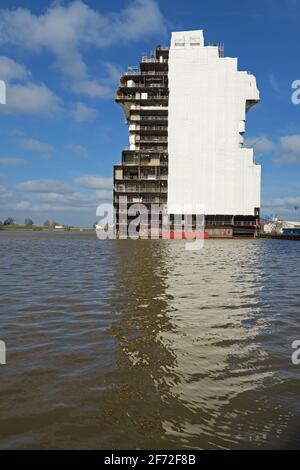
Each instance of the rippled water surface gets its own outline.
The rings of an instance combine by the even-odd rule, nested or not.
[[[0,367],[0,448],[29,449],[177,449],[300,448],[300,367],[291,364],[292,342],[300,337],[300,271],[299,242],[275,240],[208,240],[201,252],[186,252],[182,241],[98,241],[94,234],[0,232],[0,340],[6,341],[7,365]]]

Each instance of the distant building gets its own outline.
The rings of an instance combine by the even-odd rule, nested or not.
[[[188,206],[190,215],[196,216],[199,206],[203,206],[206,230],[210,236],[231,237],[237,235],[252,235],[259,229],[261,168],[253,162],[253,149],[244,148],[243,138],[247,111],[260,100],[254,76],[246,72],[240,72],[237,68],[237,59],[225,57],[222,46],[204,46],[203,31],[172,32],[171,49],[159,47],[149,56],[143,56],[139,67],[129,67],[128,72],[121,77],[116,100],[123,108],[129,129],[129,146],[122,154],[122,162],[114,167],[114,205],[116,213],[115,219],[117,232],[125,234],[129,222],[137,216],[133,213],[125,220],[123,212],[133,204],[141,204],[150,208],[151,204],[163,204],[174,229],[176,217],[186,214]],[[146,233],[151,227],[151,220],[144,219],[139,228],[141,233]],[[161,234],[161,224],[157,233]]]
[[[265,234],[270,235],[291,234],[300,234],[300,222],[294,221],[287,221],[278,219],[274,219],[270,222],[262,225],[262,232]]]

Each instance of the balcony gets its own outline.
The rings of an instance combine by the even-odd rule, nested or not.
[[[143,136],[139,139],[141,140],[136,141],[136,143],[167,143],[168,141],[168,137],[166,136],[152,136],[148,135],[150,136]]]
[[[159,184],[149,185],[141,183],[135,185],[117,184],[114,189],[116,193],[152,193],[157,194],[161,193],[166,194],[168,190],[167,187],[168,186],[162,187]]]
[[[166,152],[167,154],[167,141],[164,146],[161,146],[159,141],[156,144],[152,142],[151,144],[152,145],[141,142],[142,145],[138,150],[149,152],[153,152],[155,149],[155,152]]]
[[[142,166],[158,166],[160,165],[160,161],[157,159],[153,160],[141,159],[140,164]]]
[[[141,125],[139,129],[142,132],[146,132],[161,131],[168,132],[168,127],[166,126],[145,126]]]
[[[139,179],[141,180],[156,181],[167,181],[168,179],[168,175],[145,175],[141,174]]]
[[[123,93],[117,92],[116,96],[116,100],[127,101],[152,101],[156,100],[161,101],[168,101],[169,97],[170,96],[164,95],[150,95],[148,94],[147,98],[145,97],[133,95],[127,95]]]
[[[139,160],[131,159],[133,160],[126,160],[122,162],[122,166],[138,166],[139,164]]]
[[[168,116],[164,115],[158,115],[152,116],[140,115],[139,118],[140,121],[168,121]]]
[[[159,71],[155,70],[156,71],[150,70],[152,71],[143,71],[141,72],[141,76],[168,76],[168,70],[163,71]]]
[[[123,185],[117,184],[115,187],[115,192],[126,193],[134,192],[138,192],[138,185],[130,185],[121,184]]]
[[[142,83],[138,82],[134,82],[129,85],[128,82],[130,82],[129,80],[124,83],[120,83],[119,86],[120,89],[133,90],[131,89],[159,88],[166,89],[167,87],[163,80],[159,83],[148,83],[144,82]],[[162,80],[164,79],[159,79]]]
[[[165,58],[158,59],[154,57],[150,57],[145,55],[146,56],[142,56],[141,62],[144,63],[159,63],[163,64],[164,63],[168,63],[168,59],[163,59]]]
[[[158,186],[145,186],[141,184],[140,191],[142,193],[159,193],[160,191],[160,187]]]
[[[123,180],[137,180],[139,179],[139,175],[137,174],[131,175],[127,175],[125,173],[122,179]]]
[[[149,194],[145,194],[142,196],[133,196],[129,195],[125,196],[126,200],[123,200],[124,196],[116,196],[114,200],[115,204],[163,204],[167,202],[167,201],[165,197],[157,196]],[[125,211],[121,209],[119,213],[123,213],[122,214],[126,213],[126,208]]]
[[[148,204],[157,204],[161,203],[160,197],[156,196],[152,196],[144,195],[142,198],[142,202]]]
[[[154,172],[149,173],[149,172],[142,171],[140,175],[140,179],[143,180],[150,180],[154,181],[158,179],[156,173]]]
[[[128,66],[128,69],[126,73],[125,72],[126,77],[128,75],[140,75],[140,70],[139,66]]]

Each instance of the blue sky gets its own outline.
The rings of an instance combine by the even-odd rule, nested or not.
[[[224,42],[226,56],[239,57],[239,69],[255,73],[262,101],[248,113],[246,136],[248,145],[254,145],[256,162],[262,163],[263,185],[262,213],[295,218],[295,206],[300,206],[299,182],[300,170],[300,106],[292,103],[292,83],[300,78],[298,52],[300,11],[297,0],[253,0],[249,3],[230,0],[189,0],[184,2],[176,0],[114,0],[107,2],[97,0],[55,2],[24,0],[1,0],[0,13],[0,78],[7,82],[7,105],[0,107],[0,221],[11,215],[19,222],[30,216],[37,224],[52,218],[64,224],[90,226],[96,219],[96,206],[102,202],[110,201],[112,166],[119,161],[122,149],[127,145],[128,135],[122,112],[113,99],[119,76],[130,65],[136,65],[142,53],[151,50],[158,44],[169,45],[171,30],[204,29],[206,43]]]

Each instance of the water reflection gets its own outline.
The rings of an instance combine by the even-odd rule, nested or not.
[[[33,449],[108,449],[263,448],[300,447],[299,428],[299,368],[291,363],[291,343],[299,338],[299,243],[272,240],[208,240],[202,252],[187,252],[180,241],[99,241],[93,234],[55,233],[6,233],[0,233],[0,317],[1,338],[7,343],[7,366],[1,366],[0,448]]]
[[[161,339],[162,332],[169,332],[173,330],[170,302],[165,292],[168,266],[164,263],[168,258],[169,247],[165,243],[141,241],[137,242],[116,242],[116,255],[119,260],[119,268],[116,274],[118,284],[113,296],[112,309],[121,314],[120,321],[112,327],[112,333],[119,343],[120,349],[118,360],[119,386],[116,392],[122,412],[122,428],[126,430],[126,435],[118,443],[123,448],[162,448],[166,445],[164,434],[163,421],[166,413],[172,415],[175,410],[166,411],[166,405],[170,400],[170,387],[178,378],[174,373],[176,356],[168,346]],[[112,448],[117,443],[111,441]]]
[[[120,322],[113,332],[121,346],[120,366],[127,378],[127,385],[135,397],[135,405],[130,401],[125,401],[134,416],[134,424],[128,419],[129,435],[133,431],[136,440],[143,431],[142,422],[147,429],[147,439],[150,447],[229,448],[278,446],[291,415],[272,399],[270,392],[281,381],[265,343],[273,320],[268,314],[268,298],[262,294],[266,276],[265,264],[262,260],[263,245],[251,240],[231,241],[210,241],[201,252],[186,252],[182,242],[139,242],[132,245],[120,242],[117,252],[122,267],[117,274],[118,286],[116,307],[123,313]]]

